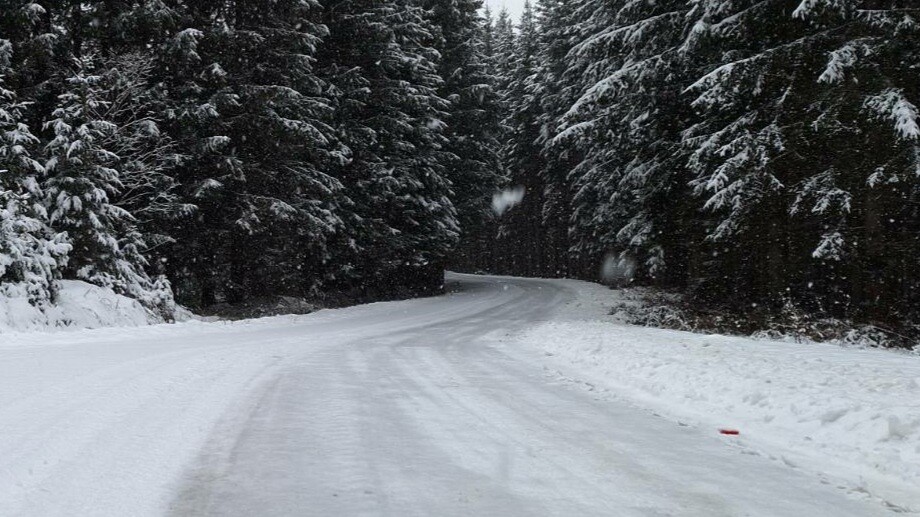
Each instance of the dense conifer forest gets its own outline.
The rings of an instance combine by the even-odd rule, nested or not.
[[[678,289],[699,304],[726,307],[796,308],[809,313],[898,326],[920,319],[920,8],[909,0],[536,0],[519,20],[483,10],[482,0],[66,0],[8,1],[0,3],[0,283],[4,295],[27,296],[37,307],[53,303],[59,279],[80,279],[131,296],[168,317],[177,301],[195,308],[275,294],[310,297],[331,291],[362,299],[439,289],[444,268],[518,275],[596,279],[604,264],[625,272],[632,283]],[[494,193],[523,191],[521,202],[492,207]]]
[[[700,306],[778,312],[783,310],[888,325],[917,320],[920,307],[920,184],[920,7],[910,0],[540,0],[528,8],[514,31],[503,14],[487,25],[485,46],[498,76],[494,83],[503,96],[502,161],[508,184],[526,187],[523,202],[492,222],[492,233],[466,245],[470,268],[519,275],[597,278],[603,263],[638,283],[678,289]]]
[[[0,125],[0,194],[3,206],[0,234],[0,281],[7,295],[27,293],[35,305],[53,303],[59,278],[79,279],[114,289],[168,315],[176,299],[195,308],[268,294],[312,295],[325,290],[379,298],[400,287],[423,291],[441,286],[440,275],[463,230],[478,225],[499,182],[498,95],[487,75],[480,35],[483,29],[479,1],[350,0],[188,1],[183,0],[99,1],[5,1],[0,8]]]

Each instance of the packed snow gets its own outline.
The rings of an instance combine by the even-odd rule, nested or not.
[[[359,515],[646,516],[650,515],[861,516],[920,510],[916,477],[918,358],[902,354],[765,342],[649,330],[618,325],[606,312],[617,291],[581,282],[455,275],[447,296],[237,322],[200,322],[53,333],[0,333],[0,515],[48,516],[251,515]],[[738,428],[738,437],[719,436],[717,428]]]

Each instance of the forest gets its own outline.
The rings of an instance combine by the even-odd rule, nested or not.
[[[397,287],[424,290],[439,286],[446,259],[459,241],[462,225],[485,211],[499,180],[497,129],[498,98],[487,77],[478,35],[482,28],[478,1],[402,0],[78,1],[6,2],[0,11],[0,76],[3,80],[0,161],[3,208],[0,235],[0,280],[6,293],[26,292],[34,304],[53,303],[58,279],[73,278],[114,289],[168,315],[177,300],[194,308],[271,293],[308,295],[326,289],[381,297]]]
[[[335,291],[360,300],[440,290],[443,270],[596,280],[602,267],[613,260],[632,284],[679,290],[701,306],[795,308],[806,313],[905,328],[920,318],[920,9],[910,0],[536,0],[518,21],[483,9],[482,0],[64,0],[4,1],[0,9],[0,295],[27,296],[35,306],[53,304],[60,279],[79,279],[123,293],[168,317],[178,303],[194,308],[273,294],[314,296]],[[493,194],[522,188],[520,204],[495,211]]]
[[[515,31],[501,14],[483,39],[498,76],[496,85],[503,98],[502,157],[503,177],[527,190],[521,205],[490,222],[490,230],[463,244],[470,268],[516,275],[596,279],[603,263],[613,261],[632,283],[677,290],[697,306],[739,312],[777,314],[784,311],[903,328],[918,320],[920,276],[918,266],[920,150],[920,8],[910,0],[544,0],[527,9]]]

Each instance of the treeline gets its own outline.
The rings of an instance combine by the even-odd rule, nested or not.
[[[168,316],[174,308],[173,291],[181,302],[196,307],[268,294],[308,295],[332,289],[362,297],[383,296],[401,287],[422,290],[439,287],[443,267],[465,228],[480,225],[499,176],[499,99],[487,74],[479,0],[65,0],[0,2],[0,287],[5,295],[26,296],[39,307],[53,302],[60,278],[82,279],[133,297]]]
[[[512,33],[504,16],[492,25],[491,58],[503,96],[505,139],[503,161],[512,184],[527,187],[525,201],[502,217],[470,248],[468,267],[515,274],[596,278],[606,257],[622,261],[623,270],[635,270],[635,281],[685,289],[698,301],[725,307],[794,306],[812,313],[879,321],[917,320],[920,301],[920,9],[913,0],[538,0]]]
[[[400,289],[422,291],[438,287],[444,266],[521,275],[597,278],[602,265],[633,275],[636,282],[683,289],[704,304],[740,307],[796,307],[811,313],[885,322],[920,321],[920,74],[920,8],[906,0],[538,0],[515,25],[506,13],[482,18],[482,0],[49,0],[0,2],[0,290],[41,306],[53,302],[60,278],[80,279],[117,290],[169,316],[175,300],[196,307],[272,294],[309,295],[339,291],[355,298],[381,297]],[[497,187],[526,191],[522,203],[499,215],[489,215],[489,200]]]

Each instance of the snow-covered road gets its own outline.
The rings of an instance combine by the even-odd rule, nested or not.
[[[70,516],[219,515],[565,516],[758,515],[762,516],[885,515],[891,511],[872,498],[857,497],[814,476],[736,447],[710,430],[684,425],[564,381],[542,366],[540,354],[510,346],[506,336],[554,318],[561,305],[577,296],[567,283],[454,276],[456,292],[440,298],[362,306],[298,317],[281,317],[235,323],[201,323],[56,334],[0,335],[0,515]]]

